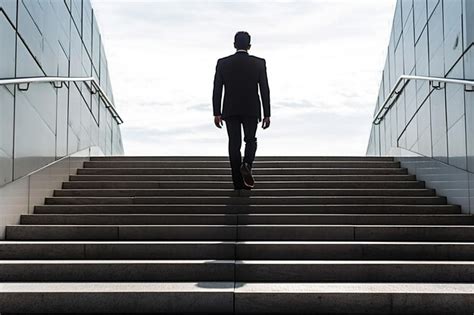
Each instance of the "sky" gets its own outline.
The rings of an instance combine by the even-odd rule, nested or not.
[[[227,155],[227,135],[225,129],[219,130],[213,125],[212,108],[212,87],[217,59],[234,53],[233,38],[237,31],[248,31],[252,37],[252,54],[266,59],[271,93],[272,109],[272,125],[268,130],[257,130],[258,155],[365,155],[377,96],[386,54],[395,4],[395,0],[266,0],[258,1],[162,0],[92,0],[101,32],[108,60],[116,105],[125,123],[121,126],[126,155]]]

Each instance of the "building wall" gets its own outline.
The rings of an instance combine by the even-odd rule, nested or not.
[[[73,154],[56,161],[49,165],[15,181],[4,186],[0,187],[0,240],[5,239],[5,234],[6,226],[20,224],[21,216],[34,213],[34,207],[43,204],[46,197],[52,197],[55,190],[62,188],[62,183],[69,180],[70,175],[76,174],[78,168],[82,167],[84,162],[90,159],[90,157],[96,155],[100,149],[95,147],[92,147],[87,149]]]
[[[474,109],[474,93],[466,91],[462,85],[449,84],[439,89],[432,89],[427,82],[411,81],[380,125],[372,126],[367,155],[406,155],[409,151],[412,155],[428,158],[445,168],[449,168],[456,173],[461,172],[471,180],[463,180],[462,190],[467,192],[464,207],[471,210],[474,205],[474,196],[469,193],[474,183]],[[474,0],[398,0],[394,17],[387,57],[374,116],[389,94],[398,78],[403,74],[468,79],[474,79]]]
[[[123,149],[119,126],[98,96],[91,93],[85,84],[71,83],[57,90],[50,84],[31,84],[28,91],[21,91],[19,86],[0,86],[0,186],[7,184],[59,159],[93,146],[98,146],[105,155],[116,155],[123,154]],[[112,101],[113,96],[105,52],[90,0],[0,0],[0,79],[39,76],[95,77]]]

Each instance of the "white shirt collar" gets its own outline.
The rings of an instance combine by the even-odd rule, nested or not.
[[[247,52],[245,53],[249,52],[246,50],[240,49],[236,51],[239,52]]]

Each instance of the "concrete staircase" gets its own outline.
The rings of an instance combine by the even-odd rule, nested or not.
[[[474,220],[418,181],[391,158],[347,157],[291,157],[259,158],[254,167],[259,188],[251,192],[233,192],[230,180],[229,162],[224,157],[117,157],[92,159],[42,206],[36,206],[34,215],[23,215],[20,225],[6,227],[7,240],[0,243],[0,310],[1,314],[14,313],[288,313],[458,314],[474,314]]]

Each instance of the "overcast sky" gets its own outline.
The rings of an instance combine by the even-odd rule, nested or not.
[[[394,8],[396,0],[357,0],[231,1],[171,0],[167,1],[107,0],[93,0],[108,58],[116,103],[125,122],[122,131],[126,155],[227,155],[227,134],[213,126],[211,97],[213,78],[217,59],[234,53],[233,38],[236,31],[245,30],[253,36],[251,54],[266,58],[272,99],[272,127],[264,132],[260,127],[257,135],[260,155],[365,155],[378,88],[385,59]]]

